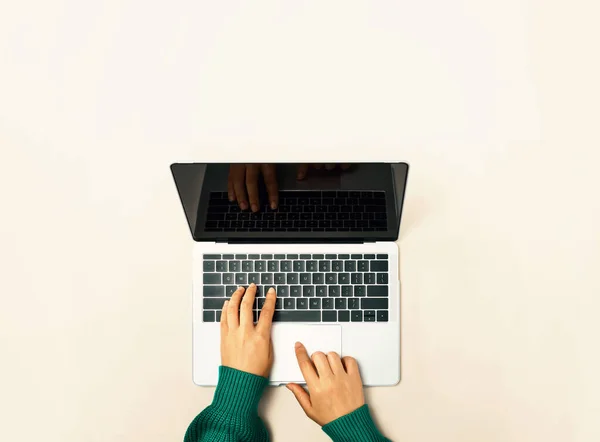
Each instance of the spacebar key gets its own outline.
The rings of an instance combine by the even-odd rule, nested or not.
[[[276,311],[273,317],[273,321],[282,322],[321,322],[321,311]]]

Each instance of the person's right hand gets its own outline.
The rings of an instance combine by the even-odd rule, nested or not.
[[[247,210],[249,207],[253,212],[257,212],[260,208],[259,193],[258,187],[260,175],[262,174],[267,190],[270,207],[276,210],[278,203],[278,186],[276,174],[276,169],[274,164],[230,164],[228,180],[228,197],[231,202],[236,201],[242,210]]]
[[[337,353],[331,352],[326,355],[321,352],[315,352],[312,356],[312,360],[308,355],[306,349],[301,343],[297,342],[295,348],[298,363],[308,388],[308,393],[299,384],[289,383],[286,387],[292,391],[307,416],[321,426],[325,425],[341,417],[354,411],[365,404],[362,382],[357,363],[355,359],[347,356],[341,359]]]

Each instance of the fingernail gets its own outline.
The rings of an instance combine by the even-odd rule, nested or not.
[[[258,207],[256,204],[252,204],[252,210],[253,212],[257,212],[259,208]]]
[[[242,202],[241,201],[240,206],[242,210],[246,210],[248,207],[247,203],[246,202]]]
[[[277,207],[277,203],[274,201],[272,201],[271,204],[271,209],[275,210]]]
[[[291,390],[290,386],[286,384],[286,388],[291,391]]]
[[[268,291],[268,293],[272,294],[276,294],[275,289],[271,287]]]
[[[298,342],[295,343],[295,348],[297,349],[301,347],[302,347],[302,343]]]

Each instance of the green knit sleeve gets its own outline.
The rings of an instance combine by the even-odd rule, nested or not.
[[[219,369],[219,378],[212,403],[195,418],[189,426],[185,436],[184,442],[269,442],[269,437],[266,427],[258,415],[258,404],[264,390],[268,383],[266,378],[222,366]]]
[[[368,407],[366,404],[356,410],[329,423],[322,427],[323,431],[331,438],[333,442],[392,442],[380,433],[376,427],[370,415]]]

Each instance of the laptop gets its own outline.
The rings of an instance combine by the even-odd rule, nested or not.
[[[220,318],[222,305],[238,287],[255,283],[258,287],[254,308],[256,322],[269,287],[275,287],[278,295],[272,330],[274,363],[270,378],[271,385],[281,385],[290,382],[304,383],[294,352],[295,341],[303,342],[309,353],[334,351],[343,356],[353,356],[358,362],[364,384],[373,386],[396,385],[400,380],[400,295],[398,237],[409,166],[404,163],[354,163],[346,170],[311,169],[304,180],[296,180],[298,164],[282,163],[274,165],[278,186],[278,207],[271,209],[263,179],[259,178],[260,211],[242,210],[238,204],[228,200],[228,178],[231,165],[226,163],[178,163],[170,166],[193,240],[193,380],[196,385],[213,386],[217,384],[220,361]]]

